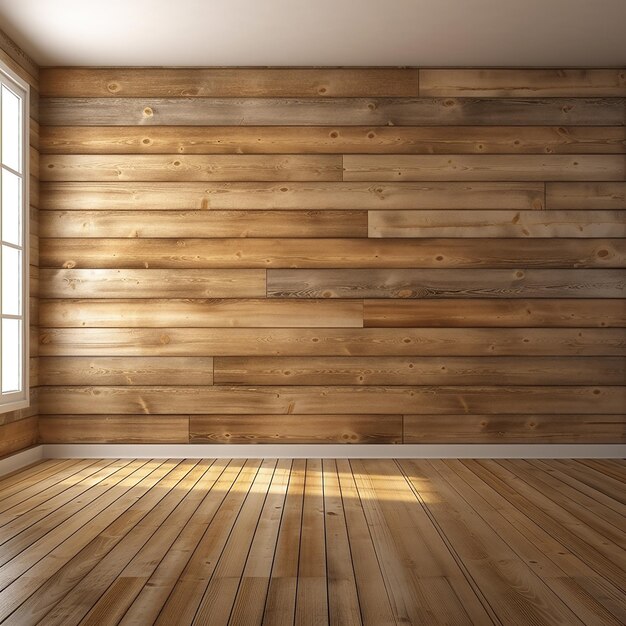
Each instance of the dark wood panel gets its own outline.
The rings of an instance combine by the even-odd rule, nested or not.
[[[15,421],[0,424],[0,457],[11,454],[18,451],[36,444],[38,439],[38,434],[37,417],[33,416]]]
[[[502,443],[557,443],[561,444],[602,443],[614,444],[619,443],[626,443],[626,415],[552,415],[532,414],[510,415],[476,415],[458,414],[456,415],[404,415],[404,443],[439,443],[443,444],[458,443],[472,444],[477,443],[493,444]]]
[[[402,415],[334,415],[330,414],[316,415],[277,415],[190,415],[190,443],[261,444],[284,443],[294,444],[309,443],[343,444],[366,443],[390,444],[402,442]]]
[[[40,104],[40,122],[44,125],[74,125],[78,126],[125,125],[309,125],[313,126],[342,125],[546,125],[620,126],[626,123],[625,98],[534,98],[530,99],[456,98],[312,98],[299,99],[245,98],[42,98]]]
[[[278,209],[282,210],[451,209],[483,209],[540,210],[544,208],[544,184],[540,182],[443,182],[431,183],[399,182],[395,183],[343,182],[325,183],[317,182],[245,183],[176,183],[170,182],[148,183],[87,183],[56,182],[42,184],[43,201],[39,208],[54,210],[139,210],[147,209],[226,210],[259,210]]]
[[[41,325],[51,327],[254,327],[314,328],[319,327],[363,327],[363,305],[361,301],[351,300],[236,299],[164,300],[113,299],[109,300],[55,300],[42,300],[39,315]]]
[[[137,68],[44,68],[40,74],[42,95],[65,97],[208,97],[299,97],[418,96],[418,70],[410,68],[265,68]]]
[[[418,358],[392,357],[217,357],[214,363],[214,384],[241,385],[473,385],[495,384],[502,385],[618,385],[626,381],[626,359],[618,357],[516,357],[422,357]]]
[[[144,415],[41,415],[39,419],[40,439],[42,443],[89,443],[182,444],[189,443],[189,417],[185,415],[162,415],[155,417]]]
[[[364,300],[364,326],[369,327],[572,327],[626,327],[626,301],[622,299],[595,299],[539,300],[535,299],[429,300],[385,300]]]
[[[174,410],[191,414],[356,414],[360,413],[379,414],[399,413],[420,414],[497,413],[590,414],[622,414],[626,400],[626,387],[563,386],[481,387],[442,386],[432,387],[400,387],[354,386],[329,388],[325,386],[293,387],[231,387],[223,386],[201,387],[171,387],[166,385],[158,387],[71,387],[65,386],[41,387],[40,402],[42,414],[172,414]]]
[[[504,69],[421,69],[419,76],[419,92],[421,96],[441,97],[515,97],[594,96],[599,97],[626,96],[626,73],[623,68],[601,69],[525,69],[508,68]]]
[[[151,269],[140,270],[72,269],[55,270],[51,269],[41,269],[40,295],[44,298],[157,298],[162,297],[185,298],[261,297],[265,295],[266,289],[265,270],[239,269],[234,270],[222,269],[209,271],[189,269],[173,273],[165,270]]]
[[[626,157],[621,155],[552,155],[389,155],[345,155],[343,161],[345,181],[483,181],[487,180],[502,181],[548,180],[553,181],[622,181],[626,176]],[[47,160],[42,155],[42,164]]]
[[[575,356],[626,356],[626,335],[621,328],[562,329],[558,328],[409,328],[326,329],[170,328],[159,329],[85,328],[55,329],[41,328],[38,354],[42,356],[384,356],[512,356],[518,355]]]
[[[547,208],[555,209],[593,210],[614,209],[626,209],[626,182],[603,182],[599,183],[583,182],[573,182],[565,183],[551,182],[546,185],[546,196]]]
[[[460,238],[386,239],[382,238],[360,239],[301,239],[247,238],[225,239],[89,239],[41,239],[40,262],[42,267],[67,268],[172,269],[201,268],[474,268],[626,268],[626,239],[530,239]]]
[[[368,233],[370,237],[398,237],[413,238],[436,237],[480,237],[503,238],[517,237],[572,238],[599,237],[626,237],[626,211],[610,211],[586,210],[566,211],[463,211],[461,215],[456,211],[444,211],[407,210],[403,211],[370,211],[368,215]]]
[[[72,356],[70,357],[40,357],[40,385],[158,385],[166,381],[170,385],[210,385],[213,381],[213,358],[204,356],[186,357],[89,357]]]
[[[331,154],[391,153],[398,154],[564,154],[626,153],[626,128],[622,126],[571,127],[529,126],[500,126],[392,127],[382,126],[360,127],[331,126],[327,127],[235,126],[178,127],[166,126],[140,127],[135,126],[115,127],[56,126],[43,128],[41,136],[41,153],[46,154]]]
[[[172,238],[176,237],[209,238],[258,237],[262,238],[293,237],[321,238],[344,237],[368,237],[368,216],[366,211],[196,211],[168,210],[144,210],[138,212],[132,211],[41,211],[41,237],[134,238]]]
[[[324,298],[340,297],[377,298],[428,298],[537,297],[559,298],[576,297],[623,298],[626,291],[626,276],[623,270],[541,270],[537,269],[523,270],[479,269],[381,270],[269,269],[267,273],[267,293],[269,297]]]
[[[177,181],[181,182],[200,181],[342,181],[341,156],[335,155],[163,155],[42,155],[40,175],[42,181],[102,182],[110,181]]]

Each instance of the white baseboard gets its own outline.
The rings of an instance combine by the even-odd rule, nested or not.
[[[0,459],[0,476],[13,472],[44,459],[44,445],[38,445],[10,455],[4,458]]]
[[[52,444],[43,444],[43,456],[47,458],[249,458],[460,458],[626,458],[626,445],[620,444],[408,444],[398,445],[376,444],[253,444]]]

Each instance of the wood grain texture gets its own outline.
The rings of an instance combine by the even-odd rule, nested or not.
[[[175,411],[192,414],[282,414],[289,413],[312,414],[353,414],[358,413],[381,414],[397,413],[402,414],[515,413],[574,414],[622,414],[626,395],[626,388],[617,386],[530,386],[512,387],[476,386],[410,386],[339,386],[331,388],[324,386],[295,387],[265,386],[252,387],[238,386],[169,387],[118,386],[78,387],[57,385],[40,387],[40,406],[43,414],[171,414]]]
[[[472,415],[460,414],[447,416],[439,415],[404,415],[404,443],[565,443],[626,443],[626,415],[555,415],[533,414],[511,415]]]
[[[527,210],[544,208],[544,182],[507,183],[499,182],[377,183],[348,182],[326,183],[315,182],[251,183],[181,183],[164,181],[159,183],[99,183],[45,182],[41,184],[43,196],[42,209],[55,210],[125,210],[136,211],[145,209],[226,210],[266,210],[270,209],[289,210],[442,209],[496,209]]]
[[[46,298],[95,298],[99,299],[133,297],[139,298],[162,297],[185,298],[261,297],[265,295],[265,271],[252,269],[230,270],[182,270],[174,275],[162,270],[106,270],[102,269],[80,270],[59,270],[43,269],[41,275],[40,296]]]
[[[368,216],[368,229],[369,237],[400,237],[413,238],[436,237],[479,237],[510,238],[514,237],[545,238],[626,237],[626,211],[464,211],[460,218],[457,211],[369,211]]]
[[[49,440],[114,441],[291,442],[594,443],[624,441],[626,326],[626,88],[623,69],[147,68],[52,68],[43,70],[40,124],[33,126],[31,159],[44,181],[33,180],[32,251],[31,288],[41,329],[32,328],[31,365],[43,391]],[[495,510],[488,515],[494,529],[478,532],[478,516],[467,513],[472,540],[464,575],[453,574],[436,532],[422,549],[390,542],[378,529],[383,518],[398,535],[422,536],[430,519],[423,509],[402,522],[381,498],[389,488],[419,490],[423,477],[442,476],[438,498],[477,507],[473,469],[461,468],[470,491],[455,487],[447,464],[406,465],[402,479],[374,460],[371,475],[346,476],[345,463],[298,463],[294,485],[286,481],[288,466],[261,461],[226,469],[224,495],[241,470],[245,491],[224,496],[223,531],[195,544],[184,538],[176,556],[152,570],[150,553],[122,577],[129,585],[113,585],[112,573],[80,585],[49,615],[28,602],[15,615],[86,624],[200,622],[282,623],[281,610],[297,625],[336,616],[334,624],[495,621],[499,609],[508,621],[613,623],[603,602],[616,596],[604,586],[591,598],[584,568],[563,583],[560,549],[510,551],[499,538],[520,532]],[[526,591],[509,604],[488,590],[477,605],[466,577],[491,585],[494,570]],[[294,552],[278,541],[276,563],[268,555],[284,524],[277,513],[284,504],[289,528],[299,519],[307,529]],[[264,558],[249,568],[239,552],[227,551],[221,566],[218,558],[231,533]],[[555,586],[551,598],[569,617],[529,604],[527,595],[542,596],[541,585]],[[436,594],[419,594],[421,611],[407,608],[403,593],[438,580]],[[438,512],[440,527],[458,539],[462,528],[448,511]],[[473,558],[486,546],[495,546],[496,567]],[[388,549],[400,564],[380,561],[382,575],[366,581]],[[323,509],[336,513],[324,534]],[[192,427],[157,420],[190,418]],[[440,561],[423,560],[436,544]],[[549,567],[546,554],[558,557],[560,570]],[[352,571],[344,566],[351,553],[359,561]],[[586,610],[566,609],[584,597]],[[528,585],[530,572],[543,582]],[[350,534],[348,518],[360,529]]]
[[[262,444],[283,443],[360,443],[402,443],[402,415],[333,415],[323,414],[321,415],[239,415],[234,418],[230,415],[191,415],[189,419],[190,441],[194,443]]]
[[[41,328],[38,349],[40,356],[500,356],[532,355],[539,356],[626,356],[626,334],[622,328],[404,328],[329,329],[181,328],[145,329],[141,328]]]
[[[470,300],[456,299],[452,301],[442,300],[364,300],[364,327],[549,327],[596,328],[626,327],[626,304],[623,300],[597,299],[540,300],[536,299],[494,299]]]
[[[345,181],[389,181],[393,180],[420,181],[482,181],[486,180],[501,181],[545,180],[552,181],[622,181],[626,176],[626,157],[621,155],[495,155],[445,155],[345,155],[343,161]],[[47,160],[42,156],[42,163]]]
[[[41,216],[41,237],[48,237],[109,239],[122,237],[137,238],[222,238],[248,237],[267,238],[292,237],[321,238],[344,237],[349,238],[368,237],[368,216],[366,211],[217,211],[145,210],[138,213],[123,211],[44,211]]]
[[[360,328],[363,324],[363,303],[355,300],[316,300],[296,301],[292,299],[191,299],[101,300],[67,300],[54,299],[41,301],[39,314],[40,324],[50,327],[186,327],[194,328],[205,327],[283,327],[287,328],[344,327]]]
[[[41,92],[43,96],[72,97],[249,97],[333,97],[386,96],[409,97],[418,95],[418,69],[375,68],[268,68],[264,70],[239,68],[194,68],[178,69],[156,68],[46,68],[41,71]]]
[[[166,379],[170,385],[210,385],[213,381],[213,357],[71,357],[43,357],[41,361],[41,385],[65,384],[70,385],[157,385]]]
[[[586,385],[620,385],[626,378],[626,360],[620,357],[484,357],[480,359],[469,357],[424,357],[418,358],[392,357],[217,357],[214,361],[214,384],[239,385],[311,385],[313,380],[318,385],[423,385],[492,384],[495,380],[500,385]]]
[[[18,420],[0,424],[0,458],[36,444],[38,440],[38,421],[37,416],[33,416]]]
[[[41,240],[40,263],[42,267],[73,269],[126,269],[279,268],[488,268],[626,268],[626,241],[622,239],[482,238],[400,238],[396,239],[374,238],[327,239],[255,238],[218,239],[143,239],[45,238]]]
[[[101,182],[115,181],[209,181],[341,181],[341,157],[333,155],[287,155],[283,156],[269,155],[174,155],[42,155],[41,160],[41,181]]]
[[[340,270],[268,269],[267,274],[267,297],[322,298],[456,298],[504,297],[509,298],[574,297],[623,298],[626,292],[626,278],[622,270],[511,270],[485,269],[475,270],[453,269],[413,270]]]
[[[113,443],[160,444],[169,443],[176,444],[189,443],[189,417],[185,415],[169,415],[161,416],[157,419],[144,415],[89,415],[41,415],[39,419],[40,439],[41,443]]]
[[[626,122],[624,110],[625,98],[520,98],[514,99],[478,98],[324,98],[287,99],[257,98],[66,98],[50,97],[41,99],[40,121],[43,125],[58,126],[199,125],[255,125],[307,126],[350,125],[364,126],[445,125],[542,125],[623,126]]]
[[[147,127],[121,126],[45,126],[42,131],[40,144],[41,154],[309,154],[388,154],[601,154],[626,152],[626,128],[622,126],[523,126],[451,126],[441,127],[415,126],[393,127],[383,126],[361,127],[339,126],[318,127],[260,126],[255,127],[225,126],[186,127],[158,126]]]
[[[573,96],[622,97],[626,96],[626,71],[622,69],[615,69],[424,69],[420,69],[420,95],[435,97],[538,97]]]

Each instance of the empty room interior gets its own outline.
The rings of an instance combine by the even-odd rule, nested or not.
[[[0,0],[0,624],[10,626],[391,626],[395,625],[620,626],[626,623],[626,8],[624,0],[105,0]]]

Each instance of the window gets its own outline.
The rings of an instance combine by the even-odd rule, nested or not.
[[[28,214],[26,210],[28,206],[28,85],[0,64],[0,314],[0,413],[28,406],[28,247]]]

